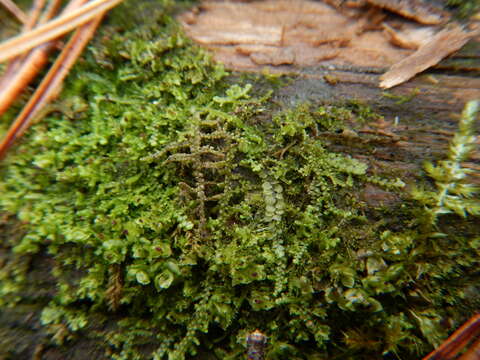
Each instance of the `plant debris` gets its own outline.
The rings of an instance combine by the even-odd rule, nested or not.
[[[395,65],[381,77],[380,87],[385,88],[390,88],[409,80],[417,74],[435,65],[448,55],[458,50],[471,38],[479,33],[478,30],[469,32],[465,31],[458,25],[451,25],[438,33],[429,41],[420,47],[416,52]]]
[[[87,2],[87,0],[71,0],[67,5],[60,16],[51,20],[60,5],[60,1],[53,1],[45,9],[40,18],[40,13],[45,3],[39,1],[34,3],[31,15],[24,23],[24,32],[19,35],[0,44],[0,62],[10,60],[5,72],[0,80],[1,89],[0,98],[2,104],[0,108],[0,115],[7,110],[19,94],[33,79],[46,63],[48,59],[48,53],[54,46],[54,41],[66,33],[74,29],[76,30],[35,92],[18,116],[14,121],[0,143],[0,160],[4,156],[13,143],[29,126],[32,121],[49,102],[58,95],[63,81],[89,41],[93,36],[105,13],[114,6],[119,4],[122,0],[102,0]]]

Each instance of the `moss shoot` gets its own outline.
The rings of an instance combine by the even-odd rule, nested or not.
[[[186,38],[169,14],[175,9],[168,5],[134,5],[141,22],[131,31],[122,22],[129,10],[127,2],[114,12],[118,18],[107,24],[71,75],[58,104],[37,124],[2,165],[0,176],[0,210],[15,214],[25,225],[25,236],[9,239],[18,258],[47,253],[54,259],[52,274],[58,283],[55,298],[43,309],[41,321],[51,335],[52,343],[65,344],[79,333],[95,337],[112,359],[242,359],[245,355],[245,336],[257,329],[268,336],[267,359],[359,359],[390,358],[415,359],[440,343],[453,325],[457,325],[480,306],[480,299],[471,294],[478,278],[480,240],[472,219],[477,213],[473,187],[449,187],[470,198],[460,231],[442,214],[435,190],[418,190],[414,199],[398,180],[369,175],[367,165],[347,155],[331,151],[325,139],[346,126],[346,119],[361,119],[362,108],[304,104],[281,111],[273,111],[267,92],[257,93],[247,80],[233,83],[224,69]],[[369,183],[399,194],[405,201],[395,209],[372,208],[357,195]],[[1,271],[0,305],[14,305],[26,270],[8,268]],[[472,142],[467,123],[457,141]],[[426,168],[432,176],[447,162]],[[418,214],[424,211],[435,212],[435,221]]]
[[[450,7],[458,11],[459,16],[466,18],[470,17],[477,12],[480,8],[480,1],[478,0],[445,0],[444,2]]]

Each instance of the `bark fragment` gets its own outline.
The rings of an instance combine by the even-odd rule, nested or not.
[[[398,14],[422,24],[435,25],[443,23],[447,21],[449,17],[447,13],[431,5],[427,4],[420,0],[367,0],[368,3],[374,6],[382,8]]]
[[[463,30],[461,26],[454,24],[437,33],[430,41],[423,45],[414,53],[391,67],[381,78],[380,88],[390,88],[406,81],[410,79],[417,74],[433,66],[439,62],[444,58],[455,51],[459,50],[467,41],[479,33],[479,31],[472,31],[468,32]]]
[[[422,27],[420,28],[416,27],[399,30],[394,29],[393,27],[385,23],[383,25],[384,32],[389,39],[392,44],[402,48],[416,50],[421,46],[427,44],[434,35],[435,31],[435,27]]]

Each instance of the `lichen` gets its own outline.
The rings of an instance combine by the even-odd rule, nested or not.
[[[371,359],[390,354],[414,359],[444,339],[448,329],[441,326],[446,320],[462,321],[480,302],[469,290],[478,280],[480,239],[468,217],[462,221],[464,231],[458,233],[448,222],[433,225],[415,222],[423,206],[410,197],[399,180],[369,173],[366,164],[346,154],[331,151],[327,135],[347,127],[342,118],[362,117],[365,107],[340,107],[330,104],[302,104],[279,111],[269,101],[268,94],[254,94],[255,87],[245,81],[234,83],[206,52],[192,45],[167,13],[175,8],[142,9],[137,3],[137,12],[148,14],[134,30],[122,30],[116,21],[106,27],[66,85],[58,107],[34,127],[1,167],[0,206],[25,223],[25,236],[11,241],[19,257],[34,256],[46,251],[55,259],[52,273],[57,282],[56,296],[43,311],[41,320],[56,343],[64,343],[81,333],[96,337],[112,359],[243,358],[246,349],[245,336],[258,329],[268,337],[267,359],[315,359],[327,356],[349,359]],[[390,215],[368,207],[357,194],[368,183],[401,193],[413,206],[398,206],[399,219],[387,220]],[[1,274],[0,295],[3,305],[13,304],[25,270],[11,268]]]

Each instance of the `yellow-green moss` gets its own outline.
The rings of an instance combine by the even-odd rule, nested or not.
[[[304,104],[279,112],[246,81],[233,85],[224,70],[185,38],[174,21],[164,13],[173,8],[149,5],[145,8],[137,4],[137,13],[146,15],[134,30],[127,30],[119,19],[106,26],[85,56],[86,60],[76,67],[65,88],[61,105],[31,129],[23,142],[1,167],[1,208],[28,223],[26,236],[15,242],[14,251],[23,257],[46,249],[56,259],[53,274],[58,279],[57,296],[43,311],[42,321],[57,342],[67,341],[71,333],[88,331],[95,321],[115,323],[94,333],[113,359],[243,358],[246,334],[258,328],[269,337],[268,359],[312,359],[339,357],[343,359],[370,359],[398,355],[404,358],[416,358],[439,343],[448,330],[440,325],[445,318],[460,322],[479,301],[468,292],[477,280],[479,240],[467,218],[463,232],[455,231],[446,223],[441,238],[431,224],[414,222],[419,206],[397,207],[401,217],[367,207],[356,194],[367,183],[380,184],[393,191],[403,191],[401,181],[368,176],[367,165],[344,154],[332,152],[323,136],[345,127],[344,119],[361,118],[365,107]],[[21,284],[21,275],[1,273],[14,281],[0,283],[0,298],[3,305],[13,304],[16,289],[10,284]],[[116,9],[119,15],[129,7]]]

